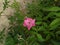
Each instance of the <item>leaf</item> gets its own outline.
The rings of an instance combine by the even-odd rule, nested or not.
[[[42,41],[40,42],[45,41],[41,35],[40,34],[36,34],[38,41]]]
[[[46,37],[46,40],[49,40],[51,37],[49,33]]]
[[[37,39],[37,40],[43,42],[41,41],[45,41],[41,35],[36,32],[30,31],[30,33],[36,35]]]
[[[60,7],[47,7],[42,9],[45,11],[60,11]]]
[[[56,16],[59,17],[60,17],[60,11],[59,13],[55,13]]]
[[[19,45],[24,45],[26,43],[22,40],[20,40]]]
[[[44,26],[40,26],[38,29],[38,31],[45,31],[46,30]]]
[[[8,37],[7,37],[5,41],[5,45],[15,45],[15,42],[11,36],[10,36]]]
[[[49,26],[50,28],[50,30],[56,29],[58,25],[59,27],[60,23],[60,18],[55,18],[57,19],[53,20]]]
[[[4,11],[8,6],[9,1],[7,0],[5,0],[3,4],[4,4],[3,9]]]
[[[41,45],[37,42],[33,43],[35,44],[31,44],[34,45]]]
[[[41,24],[41,22],[36,22],[37,25]]]
[[[10,7],[16,9],[14,10],[19,11],[20,7],[20,3],[15,0],[14,1],[10,6]]]
[[[29,45],[33,45],[33,44],[35,41],[36,40],[35,35],[32,35],[28,37],[27,40],[29,44]]]
[[[34,41],[35,41],[34,38],[35,40],[35,36],[33,34],[31,37],[30,35],[27,39],[27,41],[31,41],[29,42]]]
[[[44,20],[50,18],[48,17],[52,17],[55,16],[60,18],[60,13],[54,12],[50,12],[48,15],[43,18]]]

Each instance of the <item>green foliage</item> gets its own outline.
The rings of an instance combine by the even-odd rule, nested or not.
[[[28,3],[26,8],[26,12],[27,14],[26,15],[23,13],[22,12],[20,9],[20,3],[15,0],[14,1],[14,2],[9,6],[15,10],[15,11],[13,15],[14,16],[11,16],[8,18],[10,21],[9,25],[10,24],[9,30],[8,28],[9,31],[5,42],[5,45],[60,45],[60,7],[59,3],[60,5],[59,0],[34,0],[36,1],[33,0],[32,3]],[[36,26],[31,28],[30,32],[27,28],[23,27],[23,23],[24,19],[26,16],[29,17],[30,17],[36,20]],[[57,3],[58,1],[58,5]]]
[[[10,36],[9,36],[6,38],[5,45],[15,45],[15,43],[14,39]]]
[[[1,15],[6,8],[8,8],[8,5],[9,1],[8,0],[4,0],[3,5],[3,9],[0,13],[0,17]]]
[[[3,43],[4,35],[4,33],[5,29],[2,29],[4,30],[0,31],[0,42]]]
[[[51,27],[50,30],[56,29],[60,24],[60,18],[56,18],[58,19],[53,20],[49,26]]]
[[[55,7],[48,7],[42,9],[45,11],[60,11],[60,7],[57,7],[53,6]]]
[[[45,41],[40,34],[37,34],[37,40],[40,41]]]
[[[40,41],[39,42],[41,41],[41,38],[42,40],[45,39],[45,41],[43,41],[43,44],[44,42],[49,42],[48,44],[45,45],[49,45],[49,43],[52,45],[53,45],[52,43],[54,43],[51,41],[51,39],[58,42],[60,42],[60,39],[58,38],[60,34],[55,32],[59,32],[60,29],[60,14],[59,13],[60,13],[60,7],[56,5],[56,2],[54,0],[37,0],[35,3],[34,2],[32,4],[28,4],[28,8],[27,8],[28,12],[27,12],[28,17],[31,17],[36,19],[36,27],[32,29],[35,29],[35,31],[37,30],[37,33],[40,33],[37,35],[38,36],[37,41],[39,39]],[[57,2],[60,2],[57,0]],[[37,4],[36,2],[38,2]],[[43,36],[41,37],[41,36]],[[41,35],[41,36],[40,35]],[[50,40],[50,41],[49,40]],[[50,42],[51,42],[51,43]],[[55,45],[55,44],[54,44]],[[57,45],[58,45],[58,44]]]
[[[8,0],[4,0],[3,6],[4,4],[3,9],[4,11],[8,6],[9,1]]]

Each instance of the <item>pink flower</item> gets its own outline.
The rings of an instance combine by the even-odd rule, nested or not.
[[[29,18],[25,18],[23,25],[23,26],[28,28],[29,31],[34,25],[35,27],[35,19]]]

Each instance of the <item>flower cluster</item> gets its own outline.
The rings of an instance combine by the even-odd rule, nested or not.
[[[29,31],[34,25],[35,27],[35,19],[29,18],[25,18],[24,21],[23,26],[28,28]]]

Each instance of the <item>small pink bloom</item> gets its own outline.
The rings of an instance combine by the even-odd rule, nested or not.
[[[35,19],[29,18],[25,18],[23,25],[23,26],[28,28],[29,31],[34,25],[35,27]]]

